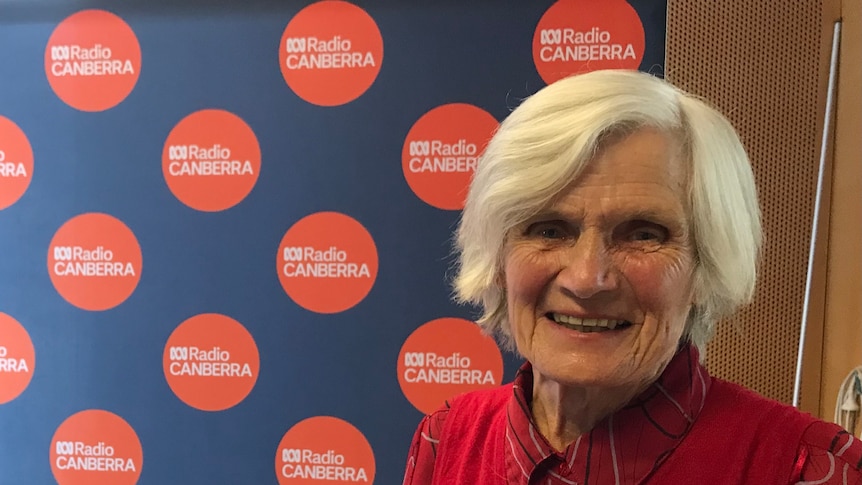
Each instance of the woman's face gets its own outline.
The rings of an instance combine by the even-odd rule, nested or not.
[[[546,210],[511,231],[507,238],[504,269],[509,318],[517,349],[543,377],[566,385],[642,388],[655,380],[676,351],[692,302],[692,282],[694,254],[687,213],[685,171],[678,157],[678,144],[660,131],[645,128],[612,140]]]

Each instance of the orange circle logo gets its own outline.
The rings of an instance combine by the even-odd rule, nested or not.
[[[373,84],[380,70],[383,57],[383,40],[375,20],[358,6],[342,1],[321,1],[312,4],[299,11],[288,24],[282,36],[279,51],[279,60],[282,74],[287,84],[299,97],[312,104],[323,106],[333,106],[345,104],[359,97]]]
[[[7,208],[19,200],[26,191],[32,179],[34,158],[31,146],[24,132],[13,122],[7,118],[0,116],[0,210]]]
[[[104,410],[85,410],[70,416],[58,427],[51,441],[50,454],[52,472],[59,485],[134,485],[138,481],[143,463],[143,454],[141,444],[133,428],[119,416]]]
[[[645,46],[645,37],[643,25],[636,11],[624,0],[559,0],[548,9],[538,23],[533,39],[533,56],[537,71],[547,85],[567,76],[602,69],[638,69],[642,60]]]
[[[211,212],[225,210],[239,203],[250,193],[260,174],[261,154],[257,138],[251,128],[238,116],[223,110],[209,109],[195,112],[182,119],[169,133],[162,153],[162,169],[167,184],[173,194],[183,203],[196,210]]]
[[[280,244],[276,262],[280,281],[286,293],[298,304],[304,308],[317,313],[337,313],[353,307],[365,298],[374,284],[378,268],[378,257],[375,244],[370,234],[359,222],[343,214],[334,212],[319,212],[305,217],[292,226],[285,234]]]
[[[405,140],[402,151],[402,169],[408,185],[419,198],[428,204],[443,210],[458,210],[463,209],[468,187],[476,168],[477,161],[498,126],[497,120],[484,110],[469,104],[452,103],[440,106],[427,112],[412,126]]]
[[[20,395],[27,387],[31,381],[35,364],[35,350],[29,335],[25,328],[11,316],[0,312],[0,405],[11,401]]]
[[[201,314],[189,318],[177,327],[167,340],[163,356],[163,370],[169,386],[179,399],[191,407],[205,411],[221,411],[234,406],[240,402],[250,393],[258,378],[260,361],[257,347],[252,335],[238,322],[221,314]]]
[[[130,27],[119,17],[104,10],[84,10],[67,17],[55,28],[48,41],[44,56],[45,70],[50,85],[58,97],[67,104],[81,111],[96,112],[112,108],[124,100],[134,88],[139,76],[141,65],[141,52],[137,37]]]
[[[110,309],[122,303],[133,293],[140,279],[142,267],[142,253],[136,237],[128,227],[116,218],[103,213],[87,213],[72,218],[60,227],[51,241],[48,252],[48,269],[52,283],[60,295],[71,304],[82,309],[95,311]]]
[[[351,424],[338,418],[326,416],[319,416],[306,419],[293,426],[283,437],[279,444],[275,459],[275,470],[279,485],[315,485],[319,483],[373,483],[375,475],[375,461],[373,451],[363,434]]]
[[[422,413],[430,414],[444,404],[445,400],[459,394],[474,390],[500,386],[503,373],[503,362],[501,353],[493,339],[481,333],[480,328],[472,322],[457,318],[441,318],[429,322],[416,329],[405,341],[399,354],[397,368],[399,384],[406,398]]]

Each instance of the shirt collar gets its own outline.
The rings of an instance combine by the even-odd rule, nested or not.
[[[705,369],[700,365],[698,352],[693,345],[685,345],[672,359],[658,380],[620,410],[599,422],[592,431],[583,435],[561,452],[557,452],[538,431],[530,411],[533,381],[532,367],[528,361],[519,369],[513,384],[513,394],[507,405],[506,451],[507,471],[510,483],[531,483],[538,476],[555,476],[563,483],[636,483],[658,466],[681,441],[702,409],[711,380]]]

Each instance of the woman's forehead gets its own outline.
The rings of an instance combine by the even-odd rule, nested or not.
[[[649,195],[658,192],[669,191],[680,196],[685,192],[687,170],[683,162],[678,142],[668,134],[652,129],[645,128],[632,133],[606,146],[587,162],[576,178],[563,190],[561,195],[592,196],[613,196],[633,194]]]

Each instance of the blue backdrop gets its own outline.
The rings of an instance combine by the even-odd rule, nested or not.
[[[403,395],[395,372],[399,351],[406,338],[420,325],[441,317],[475,318],[476,310],[451,304],[448,282],[450,239],[459,212],[436,209],[420,200],[405,182],[400,160],[404,138],[415,120],[432,108],[449,103],[470,103],[502,120],[519,101],[545,85],[533,62],[532,41],[536,25],[552,1],[371,1],[358,3],[377,23],[385,45],[382,66],[374,84],[356,100],[336,107],[321,107],[302,100],[286,84],[278,67],[278,45],[288,21],[308,2],[281,1],[233,2],[81,2],[16,0],[0,3],[0,114],[16,123],[26,134],[35,154],[32,182],[20,200],[0,212],[0,311],[18,320],[31,336],[36,356],[31,382],[21,395],[0,406],[0,485],[55,484],[49,455],[53,435],[63,420],[84,409],[104,409],[120,416],[136,431],[144,451],[140,484],[277,484],[273,463],[279,441],[290,427],[311,416],[335,416],[360,429],[375,452],[377,484],[400,484],[409,441],[422,415]],[[302,217],[322,211],[339,211],[361,222],[374,239],[380,260],[376,282],[367,297],[349,310],[327,315],[303,309],[284,293],[273,265],[283,234]],[[170,130],[187,114],[212,107],[238,114],[255,132],[261,149],[261,173],[251,193],[238,205],[220,212],[199,212],[179,202],[166,185],[161,166],[163,145]],[[58,98],[47,81],[43,62],[48,38],[61,20],[84,8],[103,8],[121,17],[135,32],[143,55],[140,76],[131,94],[115,107],[99,112],[78,111]],[[199,313],[221,313],[240,321],[254,338],[260,354],[260,373],[254,388],[240,404],[220,412],[202,412],[183,403],[169,389],[161,364],[167,338],[181,322]],[[70,218],[88,212],[105,212],[123,221],[136,235],[144,259],[136,291],[120,305],[104,311],[83,311],[62,298],[50,280],[45,261],[53,234]],[[665,5],[651,0],[631,0],[644,25],[646,47],[640,69],[660,73],[664,55]],[[519,361],[505,354],[504,382],[511,379]]]

